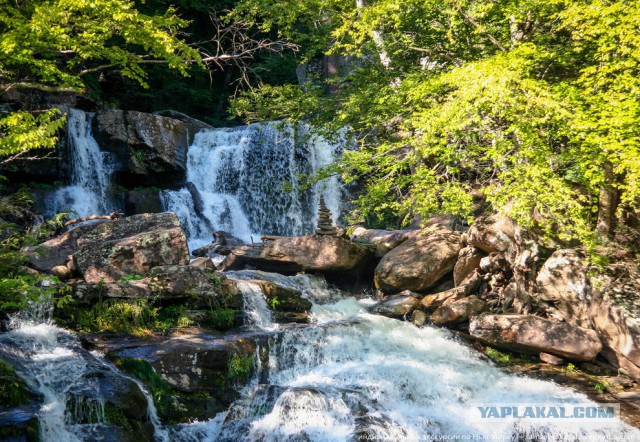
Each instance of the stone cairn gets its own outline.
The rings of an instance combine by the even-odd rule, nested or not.
[[[318,214],[318,220],[317,229],[315,233],[318,235],[335,236],[337,235],[337,229],[332,225],[331,211],[327,208],[323,195],[320,198],[320,208]]]

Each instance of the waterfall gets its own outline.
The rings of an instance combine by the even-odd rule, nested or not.
[[[335,218],[341,213],[341,188],[337,177],[333,177],[313,185],[313,189],[305,189],[301,179],[301,175],[309,175],[332,162],[335,155],[344,144],[344,140],[331,142],[311,133],[306,125],[294,126],[273,122],[233,128],[203,130],[197,133],[188,153],[187,174],[188,187],[175,191],[164,191],[162,196],[166,210],[174,211],[178,214],[188,235],[191,249],[211,242],[213,231],[221,230],[229,232],[247,242],[258,241],[261,235],[299,235],[311,233],[314,229],[319,197],[322,193]]]
[[[147,419],[153,426],[157,440],[166,440],[166,431],[161,428],[151,396],[142,386],[140,382],[123,374],[106,361],[82,349],[81,344],[73,334],[57,326],[49,319],[52,305],[38,302],[11,320],[10,331],[0,334],[0,357],[11,364],[19,376],[26,382],[30,389],[40,395],[42,401],[38,415],[40,427],[40,441],[84,441],[99,440],[114,430],[105,415],[105,396],[113,392],[113,384],[104,384],[104,379],[135,383],[147,399],[148,409]]]
[[[73,212],[76,216],[81,217],[96,214],[107,214],[115,210],[116,205],[111,194],[111,179],[113,163],[108,153],[102,152],[92,134],[92,127],[93,113],[87,113],[77,109],[70,109],[67,120],[70,161],[70,184],[55,191],[48,199],[45,210],[47,215],[53,215],[60,212]]]
[[[273,321],[271,312],[264,295],[262,288],[259,283],[248,281],[237,281],[236,284],[243,297],[244,305],[244,310],[248,320],[248,325],[256,327],[262,330],[274,330],[278,327]]]
[[[506,373],[482,360],[474,350],[456,341],[447,330],[428,327],[419,329],[412,324],[366,313],[366,308],[373,300],[342,299],[331,303],[315,304],[312,311],[316,325],[282,331],[270,337],[268,363],[260,377],[262,383],[251,383],[230,409],[210,421],[181,426],[172,437],[176,441],[341,441],[364,440],[414,441],[425,440],[536,440],[561,441],[592,440],[640,440],[640,431],[612,418],[587,422],[578,420],[547,419],[540,421],[514,418],[490,422],[480,420],[476,405],[485,403],[510,404],[595,404],[582,395],[552,383]]]

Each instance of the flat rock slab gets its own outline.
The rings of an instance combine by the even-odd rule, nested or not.
[[[469,332],[471,336],[489,345],[521,353],[535,353],[544,352],[560,356],[567,359],[582,361],[592,361],[602,349],[602,345],[598,336],[595,331],[564,323],[527,315],[482,315],[472,317],[469,326]]]
[[[352,242],[347,239],[320,235],[309,235],[311,236],[288,237],[281,237],[258,244],[236,247],[223,263],[223,270],[239,270],[247,267],[251,267],[265,271],[291,273],[299,272],[344,273],[360,270],[370,262],[373,256],[373,252],[365,246]]]

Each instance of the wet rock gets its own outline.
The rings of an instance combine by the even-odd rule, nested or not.
[[[535,297],[552,305],[557,313],[557,318],[582,327],[591,328],[591,323],[589,316],[589,306],[592,300],[590,284],[587,275],[587,268],[584,254],[576,250],[558,250],[547,259],[540,270],[536,279],[537,292]]]
[[[86,283],[113,282],[127,275],[146,275],[153,267],[172,264],[185,265],[189,263],[186,237],[175,214],[167,212],[158,214],[144,214],[136,215],[100,225],[78,239],[78,251],[74,256],[75,262]]]
[[[487,310],[488,308],[487,304],[473,295],[468,297],[454,301],[446,302],[431,314],[429,318],[435,325],[452,325],[467,321],[468,321],[471,316],[479,314]]]
[[[253,360],[258,342],[265,343],[268,336],[260,333],[247,333],[221,336],[205,330],[191,328],[153,339],[126,340],[121,342],[113,339],[105,343],[110,358],[121,364],[128,358],[132,358],[147,361],[159,376],[170,385],[172,389],[190,398],[192,403],[179,401],[183,407],[192,407],[183,411],[175,410],[171,411],[171,420],[175,422],[182,416],[183,422],[191,420],[188,413],[199,410],[199,419],[209,419],[219,412],[225,410],[237,397],[244,383],[249,380],[253,367]]]
[[[453,270],[461,246],[460,233],[444,229],[428,233],[424,237],[410,238],[392,250],[383,257],[375,270],[374,280],[376,287],[385,292],[393,293],[403,290],[422,291],[434,285],[444,276]]]
[[[384,300],[370,307],[370,312],[392,318],[404,318],[409,313],[416,309],[420,306],[420,296],[407,290],[395,295],[391,296]]]
[[[227,232],[221,231],[214,232],[214,239],[212,243],[199,248],[192,251],[192,255],[198,257],[208,257],[212,258],[219,255],[227,255],[231,253],[234,247],[241,246],[245,244],[242,240]]]
[[[281,237],[258,244],[236,247],[222,264],[223,270],[237,270],[247,267],[251,267],[261,270],[286,273],[305,272],[320,272],[330,276],[339,275],[357,279],[359,273],[371,261],[373,253],[366,247],[352,242],[346,239],[323,235],[313,235],[296,237]]]
[[[578,361],[592,361],[602,349],[602,345],[598,336],[594,331],[569,324],[528,315],[482,315],[472,317],[470,321],[469,332],[472,337],[492,346],[520,353],[536,353],[543,352]]]
[[[12,442],[21,442],[34,441],[38,440],[39,434],[38,412],[40,407],[38,404],[27,405],[27,406],[7,408],[0,406],[0,436],[3,441]]]
[[[411,318],[411,322],[415,325],[419,327],[421,327],[425,325],[428,318],[425,312],[418,310],[413,310]]]
[[[282,286],[272,281],[256,280],[250,280],[246,282],[254,282],[260,286],[267,302],[273,312],[273,318],[276,323],[305,323],[309,322],[309,313],[312,307],[312,303],[303,297],[303,292]]]
[[[458,259],[454,267],[453,273],[454,283],[457,286],[470,274],[479,267],[481,259],[485,256],[481,250],[472,246],[468,246],[461,249],[458,256]]]
[[[105,415],[107,423],[115,425],[125,432],[127,440],[149,439],[153,437],[153,428],[148,419],[148,404],[147,399],[136,382],[115,372],[97,368],[87,373],[82,381],[74,383],[67,392],[67,407],[69,418],[73,424],[94,424],[96,408],[104,405]]]
[[[493,252],[502,253],[509,259],[513,258],[515,254],[514,246],[515,242],[516,224],[509,218],[496,214],[477,218],[466,233],[466,240],[468,245],[475,247],[487,253]]]

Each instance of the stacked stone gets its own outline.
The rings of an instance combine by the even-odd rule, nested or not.
[[[320,198],[320,207],[318,215],[318,221],[316,233],[319,235],[336,236],[337,230],[332,223],[331,211],[327,207],[323,195]]]

